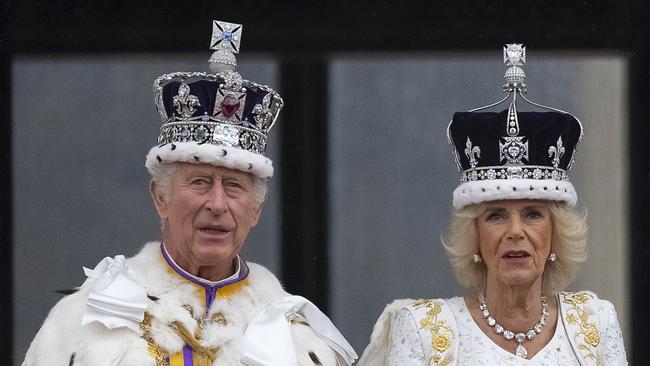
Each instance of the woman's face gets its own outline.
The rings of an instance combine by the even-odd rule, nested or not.
[[[487,282],[504,286],[515,286],[532,285],[537,282],[541,283],[542,275],[551,249],[552,233],[552,222],[549,209],[545,201],[535,200],[501,200],[487,203],[485,211],[476,219],[480,253],[487,267]]]

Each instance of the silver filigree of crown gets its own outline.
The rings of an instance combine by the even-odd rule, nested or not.
[[[498,160],[494,166],[479,166],[479,160],[481,156],[481,147],[473,143],[468,135],[466,139],[464,152],[470,165],[463,169],[459,157],[460,150],[454,149],[454,154],[461,176],[461,182],[500,179],[541,179],[568,180],[567,172],[571,166],[571,162],[565,170],[560,165],[560,161],[566,150],[561,135],[560,135],[554,145],[547,147],[548,157],[552,159],[551,166],[530,164],[530,155],[529,136],[521,135],[519,118],[514,98],[508,109],[505,126],[505,136],[498,137]],[[526,61],[526,48],[521,44],[506,44],[503,48],[503,61],[508,67],[505,75],[506,83],[503,91],[510,93],[522,93],[526,92],[526,86],[523,82],[526,76],[521,68]]]
[[[222,74],[211,74],[199,72],[177,72],[163,75],[154,81],[155,101],[163,123],[158,140],[159,145],[177,142],[195,142],[238,147],[259,154],[264,154],[266,148],[267,134],[274,124],[284,103],[281,97],[270,87],[239,78],[229,81],[226,76],[232,76],[233,72]],[[192,116],[201,104],[197,97],[189,93],[188,83],[198,80],[220,82],[216,92],[214,107],[211,111],[198,116]],[[171,81],[181,81],[177,95],[173,96],[172,101],[175,113],[167,115],[163,98],[163,87]],[[249,114],[245,114],[245,105],[247,105],[247,90],[254,90],[265,94],[260,103],[256,103]]]

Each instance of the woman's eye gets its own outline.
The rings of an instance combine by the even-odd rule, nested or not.
[[[489,214],[488,214],[486,218],[486,221],[498,221],[502,219],[503,217],[502,213],[494,212]]]
[[[536,210],[530,210],[526,215],[528,218],[535,219],[543,217],[543,215],[540,211]]]

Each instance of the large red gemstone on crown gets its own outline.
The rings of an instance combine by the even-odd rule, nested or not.
[[[240,107],[240,102],[238,98],[231,94],[227,94],[224,98],[221,103],[221,111],[225,118],[230,118]]]

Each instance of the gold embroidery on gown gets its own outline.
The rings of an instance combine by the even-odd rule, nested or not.
[[[431,332],[431,345],[433,350],[433,354],[429,361],[429,365],[446,366],[453,360],[448,353],[443,359],[444,353],[451,347],[454,336],[452,329],[444,319],[438,319],[438,315],[441,313],[442,307],[439,301],[431,299],[419,299],[414,302],[413,306],[415,309],[426,308],[426,315],[420,321],[420,328]]]
[[[593,300],[593,296],[584,292],[576,293],[561,293],[562,302],[571,306],[567,311],[566,319],[568,323],[578,327],[579,329],[576,333],[572,335],[578,348],[584,352],[584,356],[595,360],[597,365],[602,365],[602,359],[597,351],[601,338],[595,322],[589,322],[590,315],[594,315],[589,312],[585,306]]]

